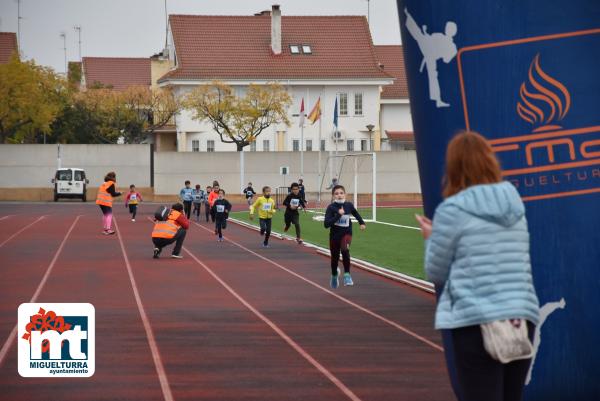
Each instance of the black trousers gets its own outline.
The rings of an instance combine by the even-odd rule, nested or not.
[[[210,207],[207,201],[205,204],[204,202],[205,212],[206,222],[210,221],[209,220],[210,212]]]
[[[349,248],[353,237],[349,234],[345,234],[342,238],[338,239],[330,239],[330,251],[331,271],[333,276],[337,275],[337,272],[340,254],[341,253],[345,273],[350,273],[350,252]]]
[[[522,398],[525,381],[532,359],[520,360],[504,364],[491,358],[484,348],[480,325],[451,329],[454,351],[456,372],[459,386],[463,397],[461,401],[520,401]],[[535,326],[527,321],[529,338],[533,338]]]
[[[179,255],[187,232],[184,228],[179,228],[179,229],[174,237],[169,239],[167,238],[152,238],[155,247],[160,249],[162,252],[162,248],[175,242],[175,246],[172,253],[174,255]]]
[[[210,211],[211,221],[214,222],[216,221],[216,211],[213,210],[211,206]]]
[[[269,238],[270,238],[272,222],[272,219],[264,219],[260,218],[259,220],[260,230],[261,235],[265,234],[264,235],[264,245],[268,245]]]
[[[203,204],[199,203],[193,203],[193,208],[192,213],[195,217],[196,215],[196,219],[199,220],[201,205]]]
[[[184,211],[185,214],[188,219],[190,218],[191,212],[192,201],[183,201]]]
[[[227,219],[223,218],[216,217],[215,225],[219,238],[222,238],[222,230],[225,229],[226,229],[227,223]]]
[[[135,219],[137,212],[137,204],[129,204],[129,211],[131,215],[132,213],[132,219]]]
[[[296,212],[288,213],[287,210],[284,215],[285,229],[288,230],[292,223],[294,225],[296,234],[296,238],[301,238],[301,231],[299,221],[299,214],[300,213]]]

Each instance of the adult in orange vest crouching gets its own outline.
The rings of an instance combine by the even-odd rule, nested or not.
[[[189,227],[189,221],[183,213],[183,206],[180,202],[172,205],[170,213],[166,221],[156,221],[152,233],[152,239],[154,246],[154,258],[158,258],[161,252],[164,247],[175,242],[175,246],[171,256],[173,258],[181,259],[181,250],[186,235],[186,231]]]
[[[121,196],[121,193],[116,191],[116,176],[115,172],[108,172],[104,179],[104,183],[99,187],[97,195],[96,204],[98,204],[103,214],[103,235],[111,235],[116,232],[111,228],[112,224],[112,211],[113,197]]]

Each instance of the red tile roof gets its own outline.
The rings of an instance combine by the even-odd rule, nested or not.
[[[273,55],[271,49],[271,16],[218,16],[170,15],[170,23],[175,45],[178,68],[166,74],[160,81],[168,78],[179,79],[262,79],[270,80],[295,79],[388,79],[392,76],[379,69],[366,18],[362,16],[282,16],[282,55]],[[312,46],[312,54],[291,54],[289,48],[292,44]]]
[[[395,78],[394,84],[384,86],[381,96],[382,99],[408,99],[408,89],[405,70],[403,53],[401,45],[377,45],[375,48],[379,62],[384,65],[384,70]]]
[[[406,142],[414,142],[414,133],[410,131],[394,131],[386,130],[385,132],[387,136],[390,140],[394,140]]]
[[[10,58],[14,52],[18,52],[17,37],[15,33],[11,32],[0,32],[0,64],[7,64]]]
[[[137,85],[146,86],[151,86],[151,66],[149,58],[126,58],[92,57],[83,57],[83,65],[86,85],[89,89],[96,82],[111,87],[116,90],[123,90],[128,87]]]

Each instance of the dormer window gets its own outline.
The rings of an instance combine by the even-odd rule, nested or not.
[[[300,54],[300,46],[298,45],[290,45],[290,50],[291,54]]]
[[[304,54],[312,54],[312,50],[310,45],[302,45],[302,50]]]

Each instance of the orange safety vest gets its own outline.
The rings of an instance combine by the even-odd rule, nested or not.
[[[180,226],[176,222],[177,218],[182,214],[175,210],[171,210],[167,220],[165,221],[157,221],[154,226],[152,234],[152,238],[164,238],[169,239],[173,238],[176,234]]]
[[[111,194],[107,192],[107,188],[111,185],[115,183],[114,182],[109,180],[110,181],[106,181],[99,187],[97,195],[96,204],[105,206],[112,207],[113,202],[113,198]]]

